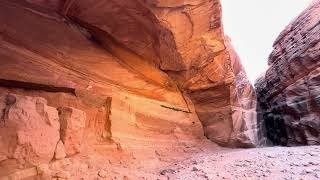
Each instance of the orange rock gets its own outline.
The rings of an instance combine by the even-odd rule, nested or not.
[[[108,116],[101,104],[106,97],[113,97],[110,120],[111,128],[107,134],[124,143],[129,143],[131,136],[144,139],[146,134],[151,133],[146,139],[154,139],[158,136],[165,139],[179,132],[179,137],[195,139],[199,138],[203,132],[200,121],[204,128],[205,135],[213,141],[225,146],[253,147],[255,143],[254,121],[247,120],[254,116],[253,99],[252,90],[238,59],[232,58],[221,24],[221,6],[219,0],[189,1],[135,1],[131,0],[109,1],[86,0],[72,1],[52,1],[46,4],[44,1],[28,0],[31,5],[16,1],[9,2],[4,1],[2,11],[5,15],[0,21],[7,27],[3,41],[3,50],[1,56],[12,60],[5,63],[0,74],[3,79],[30,82],[46,86],[53,86],[55,90],[59,91],[67,89],[70,97],[82,91],[95,94],[99,102],[91,103],[88,109],[88,96],[81,97],[81,102],[74,100],[67,102],[74,107],[87,113],[87,124],[91,129],[87,139],[93,140],[97,122],[103,122],[103,117]],[[64,107],[62,98],[55,98],[54,94],[43,93],[41,95],[47,98],[57,107]],[[72,20],[71,22],[47,9],[55,10]],[[9,20],[10,17],[21,18],[19,22]],[[13,37],[21,42],[23,46],[8,38]],[[12,56],[13,52],[17,52],[18,56]],[[18,33],[13,29],[22,29]],[[20,6],[12,6],[15,2]],[[52,87],[45,89],[52,91]],[[22,66],[13,66],[18,63]],[[248,112],[243,115],[239,112]],[[19,8],[21,5],[27,9]],[[38,28],[25,28],[26,26]],[[166,116],[161,113],[171,114]],[[226,131],[221,131],[222,126]]]
[[[60,128],[58,113],[56,109],[50,106],[47,106],[47,102],[44,98],[23,96],[11,94],[5,94],[1,93],[0,98],[0,104],[2,114],[1,115],[4,121],[0,128],[0,154],[6,156],[10,159],[16,159],[18,164],[23,166],[34,165],[38,165],[42,163],[49,163],[52,159],[54,155],[55,147],[59,139],[59,126]]]
[[[131,1],[104,1],[94,7],[93,4],[97,4],[97,0],[85,1],[81,0],[75,2],[70,6],[70,10],[66,15],[74,19],[90,31],[95,38],[120,59],[127,63],[136,64],[116,50],[116,46],[126,47],[136,54],[140,56],[142,61],[148,62],[161,69],[167,71],[170,77],[177,82],[181,90],[190,91],[189,95],[195,104],[197,113],[205,128],[207,123],[213,124],[218,123],[227,126],[229,130],[220,134],[220,126],[212,126],[205,131],[206,136],[212,140],[226,146],[256,146],[255,121],[247,119],[254,117],[255,107],[254,103],[250,105],[251,114],[239,119],[231,113],[233,104],[232,99],[237,87],[242,86],[244,82],[248,88],[247,94],[242,94],[238,101],[247,100],[255,102],[255,95],[242,67],[234,64],[240,64],[239,58],[230,58],[231,48],[225,49],[228,43],[224,36],[221,24],[221,6],[218,0],[198,1],[145,1],[141,2]],[[240,135],[239,123],[246,124],[246,133]],[[147,70],[141,69],[144,76],[150,76]],[[216,115],[216,111],[221,111],[223,120]],[[242,142],[238,135],[244,138],[246,142]],[[230,89],[228,93],[219,90]],[[115,17],[110,20],[108,16]],[[213,107],[211,102],[216,102]],[[235,130],[236,134],[230,135]],[[234,125],[236,121],[238,125]]]
[[[74,155],[81,152],[81,144],[83,144],[83,139],[85,127],[86,118],[86,114],[82,111],[73,108],[61,107],[62,108],[58,108],[59,113],[60,129],[60,137],[64,145],[66,153],[69,156]]]
[[[63,143],[60,139],[60,141],[58,141],[55,151],[55,155],[54,156],[56,160],[59,160],[65,158],[66,156],[65,148]]]

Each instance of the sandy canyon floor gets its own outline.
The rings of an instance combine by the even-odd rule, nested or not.
[[[250,179],[254,180],[258,179],[283,180],[307,180],[320,179],[320,146],[309,146],[307,147],[271,147],[251,149],[234,149],[202,150],[195,153],[190,153],[188,158],[170,163],[163,161],[161,165],[157,164],[155,168],[150,168],[150,164],[146,162],[139,165],[134,168],[121,164],[109,166],[101,162],[100,167],[85,166],[83,170],[84,164],[80,163],[77,169],[76,179],[87,179],[138,180],[211,180],[228,179],[232,180],[237,179]],[[86,174],[86,176],[81,177],[81,174]],[[63,163],[69,160],[66,158]],[[65,169],[68,169],[68,162]],[[72,161],[77,164],[74,159]]]
[[[187,179],[191,180],[196,179],[266,179],[274,180],[279,179],[320,179],[320,147],[315,146],[311,147],[294,147],[290,148],[284,147],[273,147],[253,149],[235,150],[224,150],[217,152],[198,154],[192,158],[173,165],[168,168],[172,173],[165,173],[168,179]]]

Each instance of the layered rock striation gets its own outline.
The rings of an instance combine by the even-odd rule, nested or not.
[[[190,111],[186,104],[186,99],[190,99],[195,106],[195,110],[204,128],[205,135],[213,141],[225,146],[255,146],[256,142],[254,117],[255,97],[252,87],[248,81],[239,61],[234,52],[223,32],[221,20],[221,6],[219,1],[215,0],[183,1],[148,1],[98,1],[94,0],[84,1],[43,1],[29,0],[25,2],[12,1],[11,4],[17,3],[24,6],[38,18],[47,19],[42,24],[50,24],[55,30],[45,41],[47,47],[53,47],[57,52],[46,52],[46,46],[38,46],[44,37],[33,37],[29,40],[18,33],[9,36],[24,42],[24,46],[34,49],[39,48],[36,53],[42,53],[47,56],[54,56],[54,62],[67,69],[76,71],[86,76],[86,81],[81,76],[79,80],[61,76],[58,81],[51,82],[45,77],[29,77],[26,81],[41,79],[41,84],[47,80],[46,84],[79,89],[85,89],[92,86],[89,82],[91,77],[98,84],[110,84],[124,90],[150,98],[168,102],[181,107]],[[62,40],[57,40],[59,35],[68,33],[70,30],[69,36]],[[74,38],[80,44],[70,48]],[[6,79],[12,79],[12,74],[5,73]],[[36,31],[47,32],[51,30],[43,28]],[[12,29],[17,28],[22,23],[13,25]],[[105,71],[105,67],[111,68],[115,71]],[[65,27],[66,22],[72,28]],[[185,97],[181,96],[180,91],[182,91]],[[54,13],[62,14],[64,18]],[[100,52],[103,48],[107,52]],[[34,65],[28,69],[35,69]],[[50,19],[54,22],[46,22]],[[18,77],[15,80],[23,80]],[[73,60],[67,61],[68,57]],[[25,33],[29,33],[27,28]]]
[[[215,0],[183,1],[169,1],[165,0],[157,1],[100,1],[93,0],[89,1],[79,1],[71,3],[67,11],[62,8],[64,13],[90,31],[93,36],[107,49],[128,64],[136,64],[136,60],[132,62],[131,57],[125,56],[117,48],[124,47],[130,49],[134,54],[139,56],[143,62],[148,62],[169,75],[185,95],[190,97],[195,106],[197,114],[203,125],[205,134],[211,140],[225,146],[255,146],[256,142],[255,135],[256,124],[252,119],[255,106],[255,97],[253,89],[247,79],[242,67],[238,65],[240,59],[230,55],[234,52],[231,46],[227,47],[228,41],[224,35],[221,20],[221,6],[219,1]],[[141,66],[140,72],[144,73],[149,76],[147,70]],[[247,92],[240,92],[242,90]]]
[[[158,163],[150,163],[150,159],[156,161],[170,161],[192,151],[200,151],[202,143],[207,143],[205,136],[214,142],[224,146],[241,147],[254,147],[257,141],[255,115],[255,94],[248,80],[238,57],[232,47],[229,40],[223,33],[220,2],[216,0],[192,0],[188,1],[170,0],[136,0],[54,0],[50,1],[34,0],[2,0],[0,4],[0,116],[0,143],[1,147],[0,154],[0,176],[18,172],[22,169],[49,163],[51,168],[56,170],[60,159],[78,157],[90,157],[100,162],[126,162],[126,166],[131,166],[136,158],[144,165],[148,162],[150,169]],[[67,174],[57,172],[52,177],[59,177]],[[10,138],[19,141],[12,144]]]
[[[84,156],[90,152],[90,156],[97,156],[104,154],[103,158],[119,162],[121,158],[126,157],[128,161],[134,157],[141,160],[158,159],[154,151],[173,151],[175,147],[182,147],[176,153],[183,153],[186,146],[193,147],[204,140],[202,126],[193,109],[193,105],[186,100],[167,75],[149,64],[139,61],[135,64],[138,68],[130,66],[100,46],[88,31],[57,13],[37,6],[19,1],[1,1],[0,6],[0,42],[1,71],[0,76],[0,90],[2,94],[25,97],[46,99],[48,105],[55,110],[55,115],[59,120],[58,139],[51,143],[50,154],[46,155],[46,161],[34,159],[43,156],[34,150],[35,155],[30,157],[32,163],[22,161],[7,153],[1,151],[0,176],[6,175],[22,168],[27,168],[54,160],[55,148],[63,149],[68,157],[72,157],[80,152]],[[29,116],[35,113],[34,104],[18,113],[17,117],[28,117],[18,120],[34,127],[33,123],[41,120],[44,115]],[[7,142],[8,135],[7,126],[15,120],[9,116],[8,123],[2,123],[7,106],[1,105],[1,128],[1,142]],[[150,74],[146,76],[140,72],[139,67],[147,69]],[[47,133],[45,123],[41,123],[43,130],[40,132]],[[133,53],[121,47],[121,52],[129,54]],[[56,146],[60,138],[65,147]],[[35,142],[34,146],[43,146]],[[33,128],[28,129],[32,135]],[[6,148],[1,145],[1,150]],[[12,133],[18,133],[13,130]]]
[[[264,75],[256,81],[256,86],[259,108],[259,126],[261,130],[261,135],[267,135],[268,139],[274,144],[291,145],[311,145],[320,144],[320,108],[319,104],[320,92],[319,93],[320,61],[320,1],[316,0],[311,6],[302,13],[293,21],[286,28],[279,36],[274,44],[274,49],[269,58],[268,63],[270,67]]]

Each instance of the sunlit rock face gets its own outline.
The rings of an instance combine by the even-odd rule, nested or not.
[[[30,168],[41,163],[50,163],[50,168],[56,171],[58,165],[53,161],[78,156],[85,157],[93,161],[116,163],[134,169],[141,167],[156,168],[161,164],[183,159],[187,153],[202,151],[202,146],[214,146],[214,143],[207,141],[206,136],[212,141],[224,146],[241,147],[253,147],[257,144],[255,110],[255,93],[228,38],[224,36],[221,20],[221,9],[219,1],[213,0],[167,1],[103,0],[44,0],[2,0],[0,4],[0,91],[3,97],[12,96],[28,100],[17,116],[26,116],[26,118],[11,118],[11,104],[1,99],[0,142],[8,130],[5,121],[19,121],[27,127],[37,125],[37,118],[41,124],[36,128],[46,138],[53,141],[51,147],[43,146],[45,154],[40,154],[38,159],[21,161],[24,157],[13,157],[12,152],[0,152],[0,177],[13,173],[22,168]],[[52,114],[57,118],[56,135],[51,139],[46,117]],[[43,106],[52,109],[53,114],[46,111],[37,112],[37,99],[44,101]],[[42,147],[30,138],[26,144],[36,144],[30,148],[36,156]],[[26,174],[38,173],[32,169],[18,177],[23,179]],[[25,134],[33,134],[31,128],[24,128]],[[8,143],[6,139],[0,149],[6,148]],[[11,131],[13,137],[20,132]]]
[[[141,1],[129,0],[111,1],[82,0],[78,1],[69,1],[60,8],[61,12],[88,30],[101,45],[127,64],[132,67],[138,68],[139,72],[149,77],[148,69],[143,66],[135,66],[138,62],[145,62],[167,73],[174,81],[185,95],[190,97],[196,108],[197,113],[204,127],[205,135],[213,141],[225,146],[252,146],[256,145],[255,132],[254,114],[239,113],[248,108],[254,111],[255,105],[253,105],[255,97],[252,89],[241,66],[232,66],[240,60],[230,57],[231,48],[227,50],[221,22],[221,9],[220,2],[216,0],[171,1],[165,0],[158,1],[148,0]],[[244,94],[238,99],[234,99],[234,95],[238,93],[237,89],[245,83],[247,87]],[[244,107],[240,102],[245,99],[251,99],[250,107]],[[122,48],[130,50],[131,54],[124,54],[121,50]],[[170,82],[165,85],[170,86]]]
[[[67,126],[61,126],[60,132],[65,134],[61,139],[65,146],[67,156],[72,156],[76,153],[88,154],[94,157],[102,156],[112,161],[120,162],[120,158],[125,158],[126,162],[137,159],[142,163],[154,160],[152,167],[158,165],[157,161],[171,157],[183,158],[185,153],[194,149],[199,149],[198,145],[205,141],[203,129],[191,102],[188,98],[184,98],[172,80],[165,73],[145,62],[136,54],[124,47],[116,45],[117,51],[129,58],[129,63],[123,61],[101,46],[88,31],[54,12],[37,6],[31,6],[20,1],[0,1],[0,92],[6,94],[15,94],[22,97],[44,98],[55,111],[55,115],[60,118],[60,124],[66,122]],[[11,166],[12,156],[0,154],[0,177],[16,171],[14,167],[31,167],[28,162],[15,162],[16,166]],[[49,162],[52,158],[58,139],[52,139],[51,148],[40,163]],[[0,122],[0,133],[6,133],[8,129],[2,122],[5,117],[1,113]],[[27,118],[19,119],[29,127],[41,115],[37,115],[32,121]],[[26,106],[21,115],[35,114],[35,110]],[[48,126],[43,122],[43,133],[50,132],[44,130]],[[27,133],[32,133],[33,129],[29,128]],[[1,112],[6,109],[1,105]],[[1,149],[6,148],[0,143]],[[4,138],[2,134],[0,141]],[[74,124],[75,120],[79,124]],[[75,117],[74,121],[70,118]]]
[[[37,165],[43,163],[48,163],[53,157],[56,145],[59,139],[59,127],[60,127],[58,115],[58,111],[53,107],[47,106],[46,100],[42,98],[20,96],[9,94],[0,93],[0,108],[1,112],[0,114],[1,118],[0,130],[0,146],[1,148],[0,153],[1,161],[7,160],[10,161],[16,161],[20,164],[31,165]],[[1,167],[0,174],[4,173]]]
[[[257,124],[256,101],[256,94],[254,89],[251,83],[248,79],[240,60],[238,56],[231,45],[229,40],[227,38],[226,43],[230,56],[232,70],[235,76],[235,78],[232,83],[230,87],[230,93],[232,116],[232,121],[233,127],[231,136],[230,140],[237,146],[244,147],[252,147],[260,145],[259,140],[260,139],[257,135]]]
[[[264,76],[257,80],[256,85],[258,99],[260,108],[259,113],[259,123],[262,130],[262,134],[265,133],[272,142],[276,144],[289,145],[309,145],[320,144],[320,115],[319,102],[320,94],[319,89],[320,83],[320,35],[320,1],[314,1],[313,5],[307,9],[287,27],[279,36],[274,44],[274,49],[270,56],[269,61],[270,68],[267,71]]]
[[[187,122],[195,122],[197,128],[191,131],[199,135],[203,133],[199,124],[193,119],[198,116],[203,126],[205,136],[211,140],[224,146],[251,147],[256,146],[255,99],[255,94],[250,84],[235,52],[224,35],[221,20],[221,6],[219,0],[192,0],[188,1],[172,0],[145,0],[141,1],[133,0],[76,0],[53,0],[49,2],[38,0],[27,0],[23,3],[16,1],[23,6],[28,6],[37,17],[31,17],[23,22],[32,21],[33,18],[41,18],[45,21],[30,26],[39,26],[43,28],[23,30],[28,32],[14,32],[15,28],[25,27],[23,23],[9,23],[8,27],[12,26],[9,33],[15,33],[9,36],[20,40],[20,42],[42,58],[53,59],[54,63],[68,71],[76,71],[75,77],[65,73],[48,78],[48,76],[38,76],[34,73],[28,73],[29,69],[40,71],[33,60],[15,60],[25,64],[26,76],[16,76],[15,80],[23,80],[59,86],[91,91],[111,97],[123,91],[150,99],[168,103],[165,107],[176,107],[188,112],[195,106],[192,116]],[[9,69],[2,75],[12,79],[14,70]],[[150,119],[154,116],[158,117],[162,110],[156,110],[155,115],[144,115],[145,119]],[[50,73],[57,74],[54,69],[44,69],[40,73]],[[111,134],[118,134],[126,129],[111,127],[115,130]],[[54,13],[54,11],[69,19],[65,19]],[[129,122],[123,122],[120,126],[127,126]],[[127,110],[122,109],[122,114],[128,114]],[[190,114],[183,114],[186,118],[190,118]],[[110,117],[120,118],[111,113]],[[29,33],[35,37],[22,35]],[[103,108],[100,103],[97,107]],[[181,117],[178,121],[185,119]],[[113,103],[118,101],[113,99]],[[50,53],[47,48],[51,49]]]

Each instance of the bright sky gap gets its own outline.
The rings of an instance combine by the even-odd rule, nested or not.
[[[267,59],[272,50],[272,45],[274,41],[283,29],[308,6],[313,0],[245,0],[241,1],[235,0],[222,0],[223,22],[226,35],[230,37],[235,48],[238,53],[245,68],[249,78],[252,83],[268,68]]]

